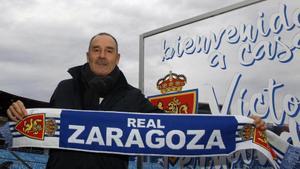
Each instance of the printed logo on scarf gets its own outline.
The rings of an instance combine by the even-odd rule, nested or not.
[[[15,128],[16,130],[25,136],[30,138],[40,140],[44,140],[45,121],[45,114],[43,113],[41,114],[36,114],[30,115],[26,117],[22,120],[18,122]]]

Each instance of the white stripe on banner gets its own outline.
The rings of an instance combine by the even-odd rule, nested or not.
[[[15,147],[32,147],[49,148],[59,148],[59,137],[47,137],[43,140],[42,141],[38,140],[31,139],[26,137],[15,137],[17,138],[13,138],[13,142],[12,143],[14,148],[14,145],[19,145]]]
[[[64,149],[101,153],[133,155],[175,156],[180,157],[219,156],[228,155],[239,150],[252,149],[256,149],[264,154],[275,168],[279,168],[281,163],[285,158],[285,153],[289,150],[294,152],[299,150],[292,147],[271,132],[267,132],[270,144],[266,141],[266,135],[259,131],[255,130],[252,119],[241,116],[236,116],[171,114],[139,113],[93,111],[70,110],[64,109],[28,109],[29,115],[18,123],[10,123],[11,129],[13,133],[13,147],[34,147]]]

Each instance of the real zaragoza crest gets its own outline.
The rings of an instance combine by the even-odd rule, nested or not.
[[[39,113],[41,114],[34,114],[27,116],[16,124],[15,129],[20,133],[29,138],[39,140],[44,140],[44,135],[53,136],[58,127],[55,121],[56,120],[50,119],[45,120],[45,114],[43,113]]]
[[[185,76],[181,74],[177,74],[173,73],[170,70],[170,73],[164,77],[158,80],[156,85],[157,89],[163,94],[148,97],[149,101],[155,106],[156,106],[160,109],[164,110],[169,113],[184,114],[192,114],[197,112],[198,89],[197,91],[196,89],[192,90],[182,91],[182,89],[187,82],[187,80]]]

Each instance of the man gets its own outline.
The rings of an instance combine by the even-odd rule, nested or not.
[[[160,112],[162,111],[154,107],[150,103],[139,90],[128,84],[125,77],[118,67],[120,56],[118,52],[118,44],[115,38],[111,35],[107,33],[101,33],[91,38],[87,56],[87,64],[69,69],[69,73],[72,75],[72,79],[64,80],[60,82],[53,94],[50,102],[53,107],[62,108],[94,110],[115,111],[138,112]],[[75,151],[59,150],[52,150],[51,149],[47,166],[48,169],[70,168],[85,169],[100,169],[124,169],[128,168],[128,157],[123,155],[98,154]],[[11,105],[7,111],[7,114],[11,120],[18,121],[22,119],[26,113],[25,107],[21,101],[17,101]],[[264,129],[264,122],[258,117],[256,121],[257,126]]]
[[[115,111],[138,112],[160,112],[160,110],[153,107],[140,91],[128,84],[126,78],[117,66],[120,59],[120,55],[118,52],[118,44],[116,40],[112,35],[105,33],[101,33],[91,38],[87,56],[87,64],[69,69],[69,73],[72,75],[72,79],[64,80],[60,82],[53,94],[50,102],[53,107],[61,108],[93,110]],[[108,169],[126,169],[128,165],[128,157],[120,155],[98,154],[75,151],[57,150],[51,150],[50,153],[47,168],[51,169],[66,168],[82,168],[91,169],[95,168]],[[26,113],[25,107],[21,101],[17,101],[11,105],[7,111],[9,118],[15,121],[21,120]]]

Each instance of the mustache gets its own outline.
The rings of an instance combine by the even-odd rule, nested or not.
[[[108,64],[108,61],[105,59],[97,59],[95,62],[95,63],[100,65],[104,65]]]

